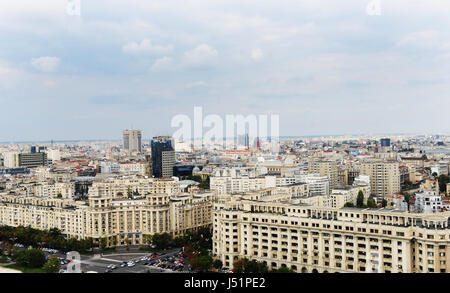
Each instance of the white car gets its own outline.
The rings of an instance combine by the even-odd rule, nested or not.
[[[132,267],[136,265],[135,264],[134,262],[128,262],[127,265],[128,267]]]

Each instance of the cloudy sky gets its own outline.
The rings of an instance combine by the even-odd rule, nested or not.
[[[131,127],[143,130],[144,137],[173,133],[170,123],[173,116],[179,114],[193,115],[193,106],[202,106],[206,114],[280,114],[281,135],[347,134],[360,133],[450,133],[450,0],[381,0],[381,15],[368,15],[366,5],[373,0],[245,0],[161,0],[144,1],[130,0],[81,0],[80,16],[67,14],[67,0],[0,1],[0,141],[79,139],[120,139],[122,129]]]

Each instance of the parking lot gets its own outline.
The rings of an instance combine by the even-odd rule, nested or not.
[[[81,255],[81,270],[85,272],[108,273],[169,273],[190,272],[189,260],[180,255],[181,249],[175,249],[169,251],[153,253],[154,252],[147,252],[143,253],[139,252],[120,252],[108,254],[91,256]],[[65,255],[58,253],[56,254],[61,260],[65,259]],[[62,262],[62,272],[64,272],[64,268],[68,266]]]

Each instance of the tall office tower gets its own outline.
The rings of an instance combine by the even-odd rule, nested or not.
[[[361,167],[360,174],[365,175],[369,175],[371,188],[371,193],[376,195],[380,199],[381,199],[387,196],[391,196],[395,193],[400,192],[400,176],[399,163],[395,161],[367,161],[362,163]]]
[[[249,148],[249,135],[247,134],[243,134],[245,135],[239,135],[238,138],[238,145],[242,146],[246,146],[244,147]]]
[[[175,155],[173,139],[169,136],[160,136],[158,137],[154,137],[151,143],[152,165],[152,174],[155,178],[168,177],[173,177],[173,168],[175,164]]]
[[[381,147],[390,147],[391,143],[390,138],[382,138],[380,141]]]
[[[142,150],[142,144],[141,142],[142,138],[142,134],[140,130],[124,130],[123,133],[123,146],[125,150],[130,151],[134,151],[141,152]]]
[[[320,174],[320,176],[324,176],[328,177],[330,185],[330,191],[338,186],[338,172],[337,165],[335,161],[325,160],[313,160],[308,163],[308,172],[311,174]]]
[[[4,156],[4,162],[5,166],[9,168],[28,167],[33,167],[44,166],[48,164],[47,158],[47,154],[44,152],[37,152],[35,153],[6,153]]]

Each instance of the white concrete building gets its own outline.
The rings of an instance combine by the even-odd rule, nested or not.
[[[305,183],[309,184],[310,188],[310,191],[311,195],[329,195],[330,185],[329,180],[327,176],[321,176],[318,174],[306,174],[302,175],[294,175],[295,179],[296,179],[296,183]]]
[[[448,211],[450,207],[450,205],[444,205],[443,200],[442,202],[442,197],[434,191],[424,191],[421,193],[416,193],[415,198],[414,209],[416,213],[436,213],[441,212],[442,208],[446,208]]]

